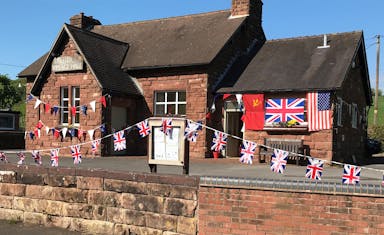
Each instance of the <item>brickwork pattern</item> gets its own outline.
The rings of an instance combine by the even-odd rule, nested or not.
[[[199,235],[225,235],[262,234],[314,234],[318,235],[333,234],[383,234],[384,222],[383,224],[384,216],[382,212],[382,206],[384,202],[384,197],[347,195],[317,194],[315,193],[293,192],[266,191],[258,189],[242,189],[219,187],[207,187],[201,186],[199,192]]]
[[[197,234],[197,219],[196,215],[197,203],[198,178],[182,176],[178,177],[172,176],[131,173],[119,173],[99,171],[86,171],[71,169],[53,169],[33,167],[23,168],[8,166],[6,170],[3,165],[0,180],[0,219],[19,221],[47,226],[55,226],[88,234]]]

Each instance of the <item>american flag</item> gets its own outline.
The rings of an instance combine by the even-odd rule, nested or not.
[[[317,131],[321,130],[330,129],[332,124],[331,109],[331,104],[330,99],[331,97],[330,92],[311,92],[307,94],[307,108],[308,130],[311,131]]]
[[[214,132],[215,137],[213,138],[212,147],[211,145],[211,150],[216,151],[214,152],[218,152],[220,151],[226,146],[227,142],[227,134],[217,131]]]
[[[289,152],[278,149],[274,149],[274,154],[272,155],[270,169],[274,172],[282,174],[284,173],[286,166]]]
[[[292,120],[294,120],[300,123],[304,122],[304,98],[285,98],[281,99],[266,99],[265,116],[265,124],[269,125],[277,122],[286,122]]]
[[[40,152],[36,150],[35,150],[33,151],[32,152],[32,158],[33,158],[35,163],[38,165],[42,165],[42,159],[40,155]]]
[[[52,154],[50,154],[51,166],[54,167],[58,167],[59,163],[59,149],[52,149],[50,153]]]
[[[80,151],[80,145],[75,145],[70,147],[73,160],[75,165],[81,163],[82,157]]]
[[[151,132],[151,130],[148,124],[148,120],[147,119],[141,122],[136,125],[139,130],[139,133],[141,137],[145,137],[149,135]]]
[[[25,164],[25,155],[21,152],[20,151],[17,155],[19,159],[20,160],[16,163],[19,165],[21,165]]]
[[[360,174],[361,168],[357,166],[348,165],[344,165],[344,169],[342,178],[342,182],[345,184],[358,184],[360,180]]]
[[[124,135],[124,131],[123,130],[113,134],[114,142],[114,151],[121,151],[125,149],[126,149],[126,140]]]
[[[188,141],[195,142],[197,141],[197,137],[198,135],[197,131],[200,130],[202,130],[202,121],[194,122],[187,120],[187,127],[185,128],[184,137],[188,139]]]
[[[162,125],[160,129],[160,131],[161,131],[167,135],[171,135],[172,129],[172,119],[168,118],[164,119],[162,119]]]
[[[91,147],[92,153],[96,153],[100,144],[100,140],[96,140],[92,141],[92,143]]]
[[[241,153],[240,151],[241,156],[239,160],[240,162],[248,164],[252,164],[253,163],[253,159],[254,153],[256,149],[257,145],[256,143],[247,141],[243,141],[242,146]]]
[[[306,173],[306,177],[313,180],[321,180],[321,179],[323,168],[324,161],[318,160],[320,159],[309,158],[309,163],[307,166]]]
[[[8,163],[8,161],[7,157],[4,152],[0,152],[0,160],[6,163]]]

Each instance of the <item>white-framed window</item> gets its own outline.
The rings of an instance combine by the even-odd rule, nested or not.
[[[185,116],[186,114],[186,92],[184,91],[157,91],[155,92],[154,101],[154,115],[157,116],[174,115],[178,115]]]
[[[81,110],[80,105],[80,87],[72,87],[72,105],[73,107],[77,107],[76,109],[76,113],[73,117],[72,115],[72,124],[74,124],[75,125],[80,123],[80,114]]]
[[[68,87],[61,87],[60,90],[60,104],[61,108],[60,113],[60,123],[63,125],[68,125],[69,119],[69,91]]]
[[[353,103],[352,104],[352,113],[351,122],[352,128],[357,128],[358,116],[358,108],[357,104]]]

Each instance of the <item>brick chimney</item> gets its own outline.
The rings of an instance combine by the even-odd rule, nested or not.
[[[83,12],[82,12],[77,15],[72,16],[70,19],[70,25],[80,28],[89,30],[93,28],[93,26],[97,25],[101,25],[100,21],[96,19],[95,19],[91,16],[85,16]]]
[[[231,15],[232,18],[248,16],[258,17],[257,18],[261,24],[262,10],[262,6],[263,4],[261,0],[232,0]]]

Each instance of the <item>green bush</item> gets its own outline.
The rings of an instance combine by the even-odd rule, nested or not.
[[[368,128],[368,137],[374,139],[379,140],[382,144],[384,147],[384,125],[376,125],[378,126],[373,126]]]

